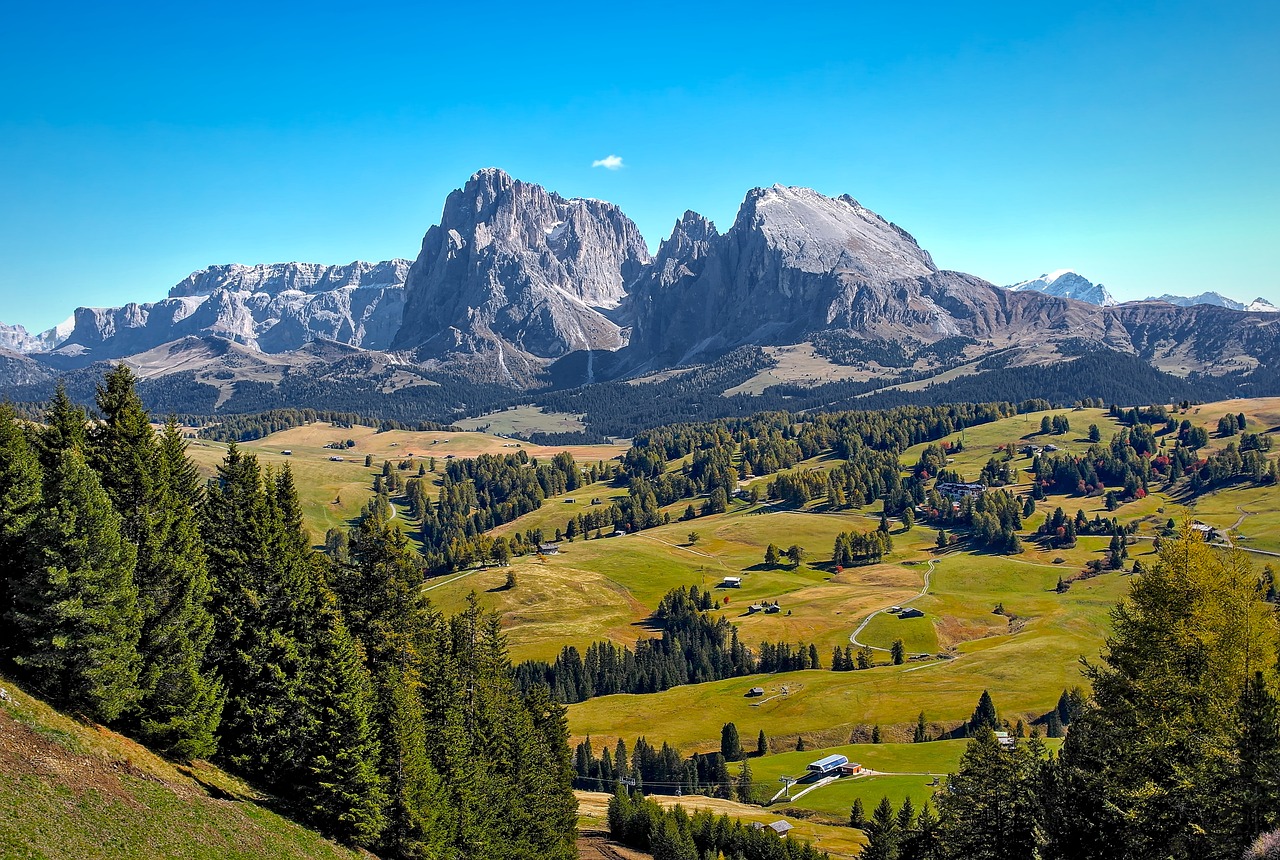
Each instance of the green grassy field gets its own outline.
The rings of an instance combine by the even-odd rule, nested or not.
[[[460,607],[471,589],[481,593],[481,601],[502,614],[515,657],[551,658],[563,646],[607,638],[624,644],[651,633],[643,624],[663,593],[676,586],[713,586],[727,575],[742,576],[742,589],[716,589],[725,613],[749,645],[763,640],[815,643],[824,667],[868,613],[910,600],[926,617],[906,621],[884,613],[872,618],[859,640],[884,649],[901,637],[909,655],[952,651],[958,659],[943,665],[880,667],[866,673],[812,673],[718,682],[643,697],[623,696],[585,702],[569,709],[574,737],[637,737],[677,742],[688,751],[714,748],[722,723],[742,716],[751,735],[761,727],[772,737],[793,739],[820,731],[829,743],[845,741],[854,730],[879,723],[888,731],[906,731],[921,710],[941,725],[966,719],[983,688],[1016,717],[1037,718],[1053,705],[1062,689],[1082,683],[1078,659],[1097,655],[1109,626],[1109,612],[1127,591],[1127,577],[1118,573],[1076,583],[1063,595],[1054,590],[1060,576],[1068,579],[1106,551],[1107,537],[1083,537],[1072,550],[1049,550],[1025,539],[1023,553],[1010,557],[955,551],[938,560],[929,594],[918,598],[937,533],[926,526],[894,531],[895,552],[881,564],[833,573],[826,565],[837,532],[874,528],[877,509],[824,514],[819,503],[799,512],[739,503],[728,512],[613,539],[565,543],[559,556],[516,562],[518,588],[503,591],[504,571],[478,571],[432,591],[432,599],[448,610]],[[1232,526],[1245,508],[1240,544],[1265,549],[1280,539],[1280,494],[1271,488],[1227,489],[1202,497],[1192,507],[1160,492],[1122,507],[1114,514],[1152,536],[1169,519],[1195,515],[1214,525]],[[1101,409],[1050,411],[1068,415],[1073,429],[1061,436],[1040,437],[1040,413],[969,428],[952,467],[973,478],[999,447],[1030,437],[1083,451],[1088,425],[1097,423],[1105,440],[1119,428]],[[1214,430],[1219,415],[1245,410],[1251,428],[1280,417],[1280,399],[1201,407],[1185,416]],[[1025,523],[1029,532],[1056,508],[1108,515],[1102,498],[1051,497]],[[761,561],[767,544],[805,546],[807,560],[797,568],[766,569]],[[551,504],[500,531],[539,527],[549,532],[572,513]],[[775,690],[787,684],[791,694],[753,708],[740,694],[761,681]],[[595,484],[573,494],[578,505],[618,490]],[[751,603],[777,600],[783,609],[777,614],[747,613]],[[1131,557],[1153,560],[1151,543],[1131,546]],[[1017,458],[1019,489],[1026,489],[1028,458]],[[799,468],[833,466],[831,457],[816,457]],[[922,446],[903,455],[904,467],[914,463]]]
[[[762,560],[769,542],[807,546],[815,564],[826,561],[839,531],[873,528],[873,522],[853,515],[826,516],[742,506],[728,513],[700,518],[690,523],[678,522],[622,537],[562,543],[558,556],[517,558],[512,565],[518,584],[514,590],[501,589],[507,570],[491,569],[470,574],[429,592],[434,603],[449,612],[460,608],[473,590],[485,605],[501,613],[515,658],[550,658],[568,643],[582,648],[601,637],[627,644],[651,633],[643,625],[665,593],[675,587],[692,585],[712,589],[728,617],[739,625],[743,640],[752,644],[765,640],[816,643],[827,662],[833,646],[844,646],[855,623],[873,610],[917,594],[923,582],[923,570],[888,564],[847,570],[837,575],[806,563],[766,568]],[[543,509],[503,528],[510,529],[536,523],[546,531],[547,508],[560,506],[550,501]],[[931,539],[927,530],[920,529],[904,543],[904,552],[913,553]],[[748,606],[763,600],[779,601],[782,612],[748,614]],[[741,576],[742,588],[718,588],[726,576]],[[699,542],[689,546],[688,532],[699,531]],[[599,485],[572,494],[589,498]]]
[[[563,413],[545,412],[541,408],[529,405],[523,405],[455,422],[456,426],[465,430],[477,430],[484,427],[487,433],[507,435],[517,433],[526,435],[536,432],[558,433],[579,432],[585,428],[581,415],[574,415]]]
[[[955,649],[956,659],[839,673],[821,670],[742,678],[676,688],[654,695],[601,697],[569,707],[570,727],[575,736],[589,735],[600,740],[621,736],[630,739],[643,734],[678,744],[689,751],[715,749],[723,723],[734,721],[747,739],[762,729],[775,742],[791,742],[802,735],[810,747],[841,742],[856,730],[880,723],[890,735],[905,738],[920,711],[931,721],[950,726],[968,717],[982,691],[990,689],[1003,716],[1036,719],[1053,706],[1062,690],[1082,683],[1078,657],[1096,656],[1106,633],[1110,609],[1123,595],[1128,583],[1122,574],[1109,574],[1074,584],[1064,595],[1054,592],[1059,569],[992,557],[954,554],[939,563],[929,595],[916,602],[934,622],[939,638]],[[748,689],[764,685],[768,698],[787,686],[790,693],[762,702],[743,698]],[[998,601],[1023,620],[1016,628],[992,610]]]
[[[343,848],[263,807],[250,787],[206,764],[177,767],[114,732],[69,719],[0,678],[10,700],[0,702],[0,858],[147,860],[157,857],[214,860],[226,858],[355,858],[369,855]]]
[[[717,815],[725,814],[734,819],[765,824],[785,819],[795,827],[789,838],[810,842],[816,847],[837,859],[857,857],[867,841],[862,832],[840,824],[832,824],[819,820],[810,811],[797,809],[795,816],[788,810],[777,807],[766,809],[732,801],[695,795],[681,797],[658,795],[652,798],[666,808],[680,806],[689,812],[707,810]],[[607,805],[610,795],[599,792],[577,791],[580,827],[598,829],[607,827]],[[848,813],[847,809],[843,818],[847,821]]]
[[[447,457],[472,457],[482,454],[510,454],[522,448],[532,457],[548,458],[560,450],[569,450],[580,463],[611,459],[626,450],[626,445],[543,447],[501,438],[490,433],[389,431],[379,433],[375,428],[362,426],[339,428],[322,421],[240,444],[241,449],[256,456],[263,465],[281,469],[286,463],[294,473],[306,525],[318,543],[330,527],[347,527],[372,495],[372,481],[386,459],[396,463],[406,459],[414,460],[416,466],[400,474],[411,477],[417,475],[416,462],[436,458],[438,470],[442,471]],[[203,440],[193,441],[187,451],[205,475],[213,475],[226,453],[227,445]],[[330,442],[355,441],[354,447],[335,450],[323,447]],[[372,469],[363,466],[366,454],[373,457]],[[560,504],[559,499],[546,501],[544,509]],[[329,459],[335,455],[344,458],[340,463]]]
[[[867,816],[885,795],[898,807],[909,796],[918,810],[940,787],[931,784],[935,776],[941,778],[957,771],[968,740],[950,740],[921,743],[849,744],[814,750],[776,754],[751,759],[752,777],[759,790],[771,797],[781,787],[780,776],[798,777],[803,774],[808,763],[832,754],[843,754],[852,762],[861,764],[876,775],[842,778],[834,783],[817,789],[796,800],[779,799],[772,807],[819,813],[820,819],[841,823],[848,820],[850,809],[855,799],[861,799]],[[1055,751],[1062,741],[1048,740],[1046,746]],[[792,797],[806,786],[802,784],[791,788]]]

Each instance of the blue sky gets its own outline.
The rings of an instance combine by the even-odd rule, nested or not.
[[[494,166],[567,195],[611,199],[634,219],[654,248],[687,207],[728,226],[747,188],[778,182],[851,195],[913,233],[939,264],[1005,284],[1069,266],[1126,298],[1214,289],[1239,298],[1280,298],[1280,51],[1280,3],[901,4],[814,3],[792,10],[777,4],[405,4],[227,2],[216,4],[23,4],[6,11],[0,110],[0,320],[39,329],[60,321],[76,306],[156,299],[190,271],[213,263],[303,260],[334,263],[414,255],[448,193],[479,167]],[[591,166],[612,154],[624,160],[619,170]]]

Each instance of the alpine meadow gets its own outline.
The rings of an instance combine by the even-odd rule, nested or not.
[[[1280,860],[1280,283],[1277,274],[1280,7],[1274,4],[880,5],[601,7],[225,4],[215,11],[143,3],[118,7],[21,7],[8,16],[0,166],[0,548],[0,860]]]

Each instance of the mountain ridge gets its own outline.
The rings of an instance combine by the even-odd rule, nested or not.
[[[748,190],[731,225],[723,232],[698,212],[686,211],[652,256],[636,225],[614,204],[588,198],[568,198],[486,167],[447,197],[438,223],[426,231],[417,259],[328,266],[306,263],[213,266],[191,273],[159,301],[107,309],[78,308],[71,332],[51,351],[32,350],[33,337],[17,326],[0,328],[0,348],[29,353],[30,365],[9,357],[0,383],[107,360],[136,360],[154,378],[173,368],[197,368],[195,377],[225,392],[226,382],[278,385],[338,357],[332,349],[308,350],[309,343],[373,352],[390,380],[396,367],[413,368],[413,380],[455,378],[522,391],[577,385],[711,361],[738,348],[786,346],[822,337],[862,347],[832,347],[834,355],[872,354],[893,343],[903,358],[858,370],[869,380],[894,380],[897,366],[919,375],[1019,347],[1000,361],[1048,365],[1080,354],[1082,344],[1129,354],[1174,374],[1249,372],[1280,355],[1280,316],[1205,305],[1182,307],[1160,302],[1115,303],[1106,288],[1065,269],[1003,289],[973,275],[942,269],[910,233],[845,195],[830,197],[808,188],[775,185]],[[252,353],[282,356],[258,382],[246,368]],[[957,345],[945,358],[930,345],[945,341]],[[239,344],[233,352],[212,345],[208,338]]]

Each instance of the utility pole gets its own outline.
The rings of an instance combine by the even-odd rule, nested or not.
[[[784,789],[786,793],[786,799],[791,800],[790,791],[790,787],[799,781],[795,778],[787,776],[781,776],[778,781],[784,783]]]

